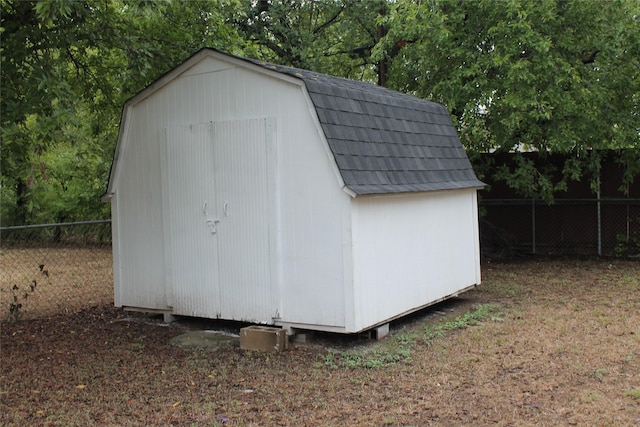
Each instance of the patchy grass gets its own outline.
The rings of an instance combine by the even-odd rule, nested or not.
[[[237,345],[210,351],[180,349],[171,344],[171,339],[194,327],[216,328],[217,323],[183,321],[164,327],[157,317],[122,312],[107,305],[74,314],[3,324],[0,333],[0,426],[163,425],[195,426],[314,425],[639,425],[640,419],[640,262],[567,260],[483,265],[483,285],[461,297],[393,322],[390,336],[379,342],[353,337],[320,334],[310,343],[294,344],[286,353],[268,354],[241,351]]]
[[[478,322],[489,318],[491,313],[497,311],[497,305],[482,304],[471,311],[450,320],[441,321],[434,324],[427,324],[422,334],[414,328],[409,330],[401,331],[393,335],[388,339],[378,343],[370,343],[342,351],[329,350],[323,358],[329,366],[336,368],[340,366],[352,369],[358,368],[377,369],[401,362],[411,363],[412,350],[420,344],[432,345],[435,339],[444,337],[450,332],[479,324]]]

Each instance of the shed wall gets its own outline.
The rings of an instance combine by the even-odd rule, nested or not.
[[[269,225],[272,215],[270,200],[272,194],[269,176],[267,171],[271,158],[272,127],[267,119],[246,119],[167,128],[166,164],[163,168],[163,214],[165,218],[165,262],[168,303],[176,314],[187,314],[191,316],[210,317],[260,322],[271,318],[277,310],[271,298],[271,282]]]
[[[353,202],[354,287],[355,312],[353,330],[357,331],[416,309],[480,283],[480,270],[476,189],[387,196],[359,197]]]
[[[345,232],[350,230],[349,196],[341,190],[341,182],[320,131],[303,86],[215,59],[206,58],[164,87],[129,108],[112,208],[116,231],[114,251],[118,264],[115,276],[116,305],[163,309],[172,304],[171,288],[180,284],[171,282],[173,264],[181,252],[170,246],[170,206],[163,178],[168,162],[166,149],[167,129],[212,122],[217,123],[268,117],[275,128],[269,163],[269,210],[260,214],[268,218],[270,271],[272,294],[268,303],[270,315],[291,323],[343,326],[345,319],[344,257]],[[240,305],[248,300],[253,301],[251,289],[239,287],[227,303]],[[178,314],[216,317],[221,312],[217,308],[207,315],[202,307],[190,310],[185,298]],[[272,322],[273,318],[254,318],[242,316],[258,322]],[[239,310],[230,309],[236,319]],[[234,252],[242,252],[241,248],[233,247]]]
[[[131,112],[130,121],[131,125],[127,130],[127,138],[135,143],[128,144],[122,156],[118,171],[122,182],[112,201],[112,213],[114,240],[114,268],[115,306],[123,305],[159,309],[167,308],[167,301],[165,289],[164,248],[164,228],[162,212],[161,161],[161,153],[158,149],[163,137],[161,133],[153,132],[153,127],[148,120],[146,103]]]
[[[351,198],[345,191],[303,84],[295,79],[273,75],[267,70],[242,66],[232,61],[207,57],[162,87],[128,105],[117,174],[113,178],[114,261],[116,305],[163,310],[176,303],[176,314],[229,318],[350,332],[356,332],[451,295],[480,282],[476,189]],[[228,250],[224,263],[235,263],[230,278],[218,285],[221,295],[206,294],[211,268],[200,270],[193,260],[188,237],[179,248],[172,243],[180,234],[174,213],[182,210],[179,194],[182,186],[171,187],[171,174],[184,174],[184,186],[206,188],[209,181],[218,181],[215,174],[208,174],[206,160],[192,168],[189,161],[174,162],[180,138],[170,141],[171,129],[231,123],[250,123],[257,119],[269,124],[268,144],[251,150],[255,168],[258,153],[267,156],[260,194],[242,190],[240,177],[233,177],[246,153],[239,146],[226,146],[234,161],[240,162],[229,171],[228,182],[219,188],[212,182],[213,195],[206,198],[219,214],[228,197],[213,201],[224,188],[237,188],[233,194],[254,194],[240,201],[251,227],[241,229],[240,240],[219,238],[215,245],[218,252]],[[237,259],[247,252],[256,256],[249,230],[256,226],[269,232],[260,239],[269,266],[251,270],[267,277],[269,292],[257,297],[251,286],[236,286],[231,283],[243,274],[247,260]],[[191,233],[202,220],[202,199],[194,196],[200,212],[194,218]],[[204,158],[217,152],[205,149],[204,139],[195,139]],[[188,175],[198,169],[205,182]],[[207,263],[209,254],[199,254],[198,263]],[[177,282],[176,266],[180,266],[184,280]],[[176,288],[184,297],[177,303]],[[168,164],[177,167],[168,176]]]

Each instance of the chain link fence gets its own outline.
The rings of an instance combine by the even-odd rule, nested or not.
[[[512,258],[522,255],[568,255],[611,256],[629,258],[640,258],[640,198],[620,198],[618,199],[557,199],[551,206],[539,200],[523,199],[493,199],[483,200],[480,204],[482,215],[480,228],[481,232],[481,245],[483,256],[491,258]]]
[[[53,314],[78,311],[84,308],[113,302],[113,285],[111,239],[111,220],[55,224],[8,227],[0,227],[0,321],[11,321],[41,317]]]
[[[88,307],[113,303],[113,283],[111,237],[111,221],[105,220],[57,224],[38,225],[0,228],[0,321],[9,321],[35,318],[66,312],[75,312]],[[536,200],[508,199],[483,200],[480,204],[482,214],[480,227],[482,255],[486,258],[512,258],[528,254],[551,255],[567,255],[610,256],[640,258],[640,199],[571,199],[557,200],[552,206]]]

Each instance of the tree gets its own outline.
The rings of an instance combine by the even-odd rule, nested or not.
[[[552,200],[554,192],[565,189],[568,181],[598,175],[600,149],[628,149],[620,157],[627,171],[628,181],[640,171],[640,131],[638,109],[640,93],[640,9],[637,2],[624,0],[602,2],[597,0],[563,1],[554,0],[530,1],[513,0],[498,2],[489,0],[469,1],[437,1],[415,3],[395,2],[386,20],[389,31],[374,54],[381,57],[396,40],[411,40],[394,60],[390,70],[390,87],[444,103],[452,113],[464,143],[470,153],[537,151],[541,156],[553,152],[571,154],[557,181],[551,177],[559,171],[536,169],[532,162],[516,154],[516,167],[498,166],[474,157],[479,174],[503,180],[526,196]],[[594,189],[599,185],[594,178]]]
[[[92,1],[47,0],[37,2],[2,0],[1,32],[3,38],[0,69],[2,82],[1,103],[2,149],[0,191],[3,225],[33,222],[85,219],[89,211],[100,218],[107,215],[108,207],[99,201],[101,191],[95,185],[95,180],[106,182],[123,102],[204,44],[232,51],[243,44],[226,19],[238,5],[234,2],[130,2],[122,0]],[[74,184],[69,186],[68,166],[73,165],[84,172],[73,175]]]
[[[210,1],[46,0],[38,1],[0,0],[2,44],[0,48],[0,123],[2,140],[0,162],[0,220],[3,225],[106,217],[107,207],[99,202],[99,182],[106,183],[123,102],[202,46],[353,79],[372,81],[400,91],[446,104],[452,115],[479,175],[503,180],[524,195],[550,200],[572,180],[598,176],[600,149],[616,149],[628,183],[640,174],[640,36],[640,4],[634,0],[539,0],[431,0],[427,1],[353,0],[228,0]],[[497,165],[479,153],[527,150],[570,155],[560,170],[537,167],[524,156],[516,156],[515,166]]]
[[[233,20],[243,37],[253,45],[246,53],[263,60],[348,78],[373,81],[378,80],[381,61],[373,61],[371,56],[372,50],[385,31],[377,22],[387,9],[387,0],[332,0],[316,1],[282,0],[259,0],[246,3],[241,12]]]

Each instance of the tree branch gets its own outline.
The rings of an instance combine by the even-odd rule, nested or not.
[[[313,30],[313,34],[317,34],[321,32],[326,28],[329,26],[338,19],[338,18],[342,13],[344,11],[345,5],[343,4],[337,12],[330,18],[322,24]]]
[[[592,63],[594,63],[597,55],[600,51],[599,49],[595,49],[587,58],[583,58],[581,62],[585,65]]]

